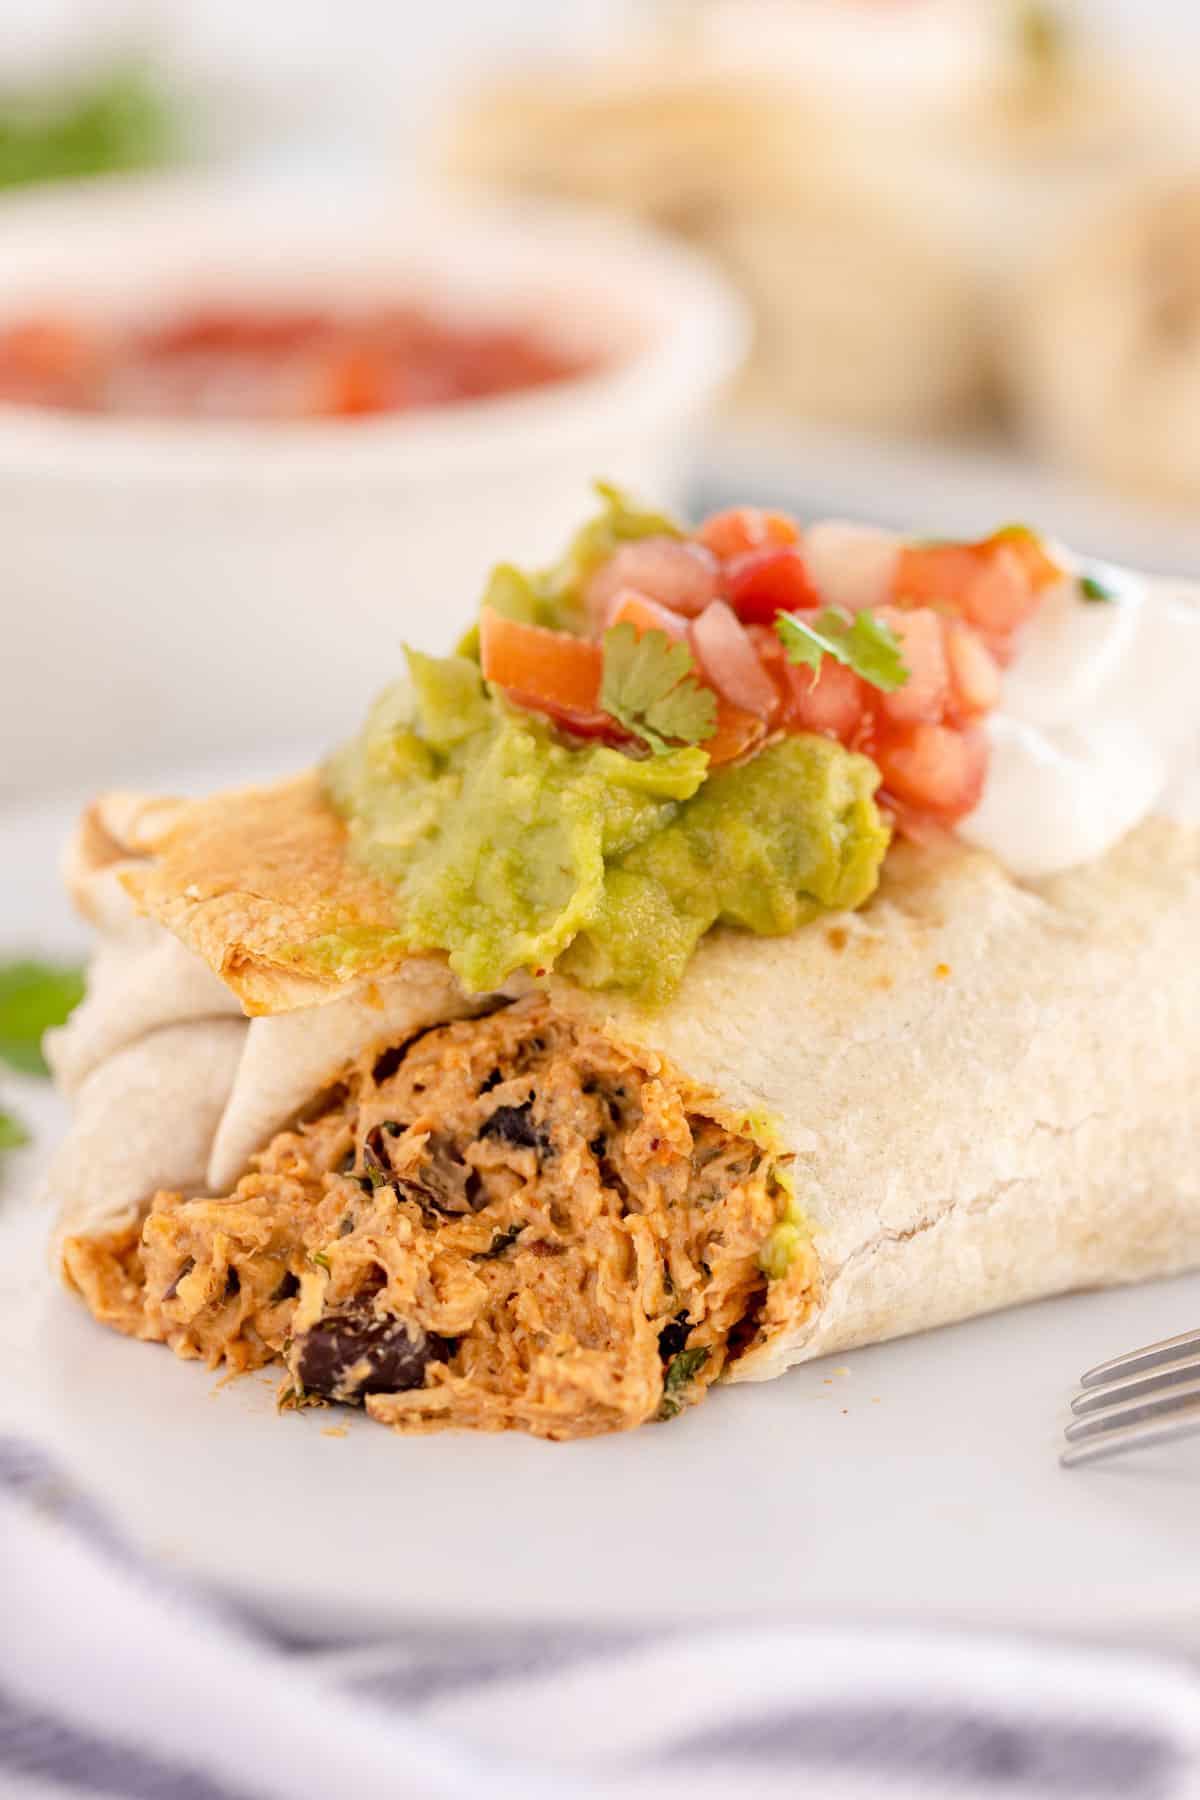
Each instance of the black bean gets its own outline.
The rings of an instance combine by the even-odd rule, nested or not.
[[[380,1086],[396,1074],[411,1048],[421,1039],[432,1032],[444,1028],[440,1025],[434,1024],[423,1028],[414,1033],[398,1045],[387,1048],[377,1055],[372,1070],[373,1081]]]
[[[686,1310],[678,1313],[672,1321],[659,1332],[659,1351],[664,1361],[668,1361],[684,1348],[690,1331],[689,1315]]]
[[[523,1223],[511,1226],[494,1234],[492,1241],[487,1250],[478,1254],[478,1260],[493,1260],[503,1255],[505,1251],[517,1241],[525,1227]]]
[[[180,1267],[171,1283],[162,1296],[164,1301],[170,1300],[176,1297],[180,1282],[190,1274],[195,1266],[195,1257],[188,1256]]]
[[[404,1391],[423,1386],[427,1368],[434,1361],[446,1361],[453,1352],[450,1341],[425,1332],[419,1326],[397,1318],[379,1314],[372,1306],[360,1303],[326,1315],[307,1332],[292,1339],[291,1371],[306,1393],[348,1403],[360,1402],[366,1394]]]
[[[532,1096],[519,1106],[503,1105],[497,1108],[481,1126],[478,1133],[481,1138],[494,1138],[518,1148],[546,1148],[547,1139],[535,1126],[530,1115],[533,1103]]]
[[[486,1201],[478,1174],[466,1164],[453,1137],[447,1134],[434,1134],[430,1138],[414,1184],[424,1191],[434,1211],[454,1216],[478,1210]]]
[[[339,1222],[338,1231],[338,1237],[344,1237],[349,1235],[354,1231],[355,1222],[352,1214],[346,1213]]]
[[[372,1075],[375,1084],[381,1085],[397,1073],[404,1059],[405,1045],[390,1048],[379,1055],[373,1064]]]
[[[630,1198],[630,1191],[621,1173],[608,1157],[602,1157],[599,1163],[599,1173],[602,1184],[607,1188],[614,1190],[624,1205],[628,1205]]]

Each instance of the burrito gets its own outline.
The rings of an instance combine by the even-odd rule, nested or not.
[[[922,541],[836,520],[809,525],[743,506],[687,530],[605,488],[602,509],[550,570],[497,569],[475,625],[450,657],[419,656],[323,765],[279,784],[189,801],[111,792],[88,808],[66,853],[67,884],[98,938],[85,1001],[47,1048],[73,1122],[49,1172],[58,1269],[101,1323],[215,1367],[280,1366],[282,1405],[353,1404],[396,1430],[517,1429],[560,1441],[677,1416],[718,1380],[763,1380],[807,1359],[1063,1291],[1166,1274],[1200,1264],[1200,734],[1192,694],[1200,612],[1182,587],[1083,562],[1021,525],[972,543]]]

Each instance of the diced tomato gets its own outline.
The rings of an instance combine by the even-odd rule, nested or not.
[[[898,638],[909,675],[903,686],[890,693],[879,692],[877,705],[883,716],[895,722],[941,722],[949,690],[949,678],[940,617],[930,609],[903,610],[891,606],[880,608],[876,616],[890,627]]]
[[[765,669],[745,628],[728,605],[720,600],[713,602],[690,626],[689,634],[693,653],[705,680],[737,708],[767,721],[778,711],[779,697],[775,683]]]
[[[867,708],[867,689],[861,679],[851,670],[831,657],[825,656],[816,675],[807,667],[787,664],[787,673],[791,689],[790,703],[786,717],[787,728],[792,731],[807,731],[831,737],[845,744],[852,743],[862,726]]]
[[[480,617],[480,655],[484,678],[504,689],[520,705],[543,712],[571,728],[591,733],[614,729],[614,724],[598,707],[604,652],[596,642],[505,618],[486,606]]]
[[[603,624],[605,630],[621,622],[632,623],[639,635],[649,630],[660,630],[672,640],[681,640],[687,636],[687,623],[681,615],[633,590],[625,589],[617,592],[611,599]]]
[[[1001,543],[985,558],[962,596],[961,606],[964,618],[988,634],[1010,633],[1032,615],[1039,603],[1039,597],[1032,585],[1021,557],[1007,545]]]
[[[787,728],[792,699],[792,688],[787,657],[778,635],[772,627],[751,624],[745,628],[761,664],[775,686],[778,698],[778,711],[772,722]]]
[[[261,356],[282,354],[315,344],[330,336],[330,319],[321,311],[301,309],[244,308],[200,308],[145,328],[139,335],[139,346],[144,354],[156,357],[221,353]]]
[[[872,754],[881,771],[885,788],[901,801],[946,823],[961,818],[975,806],[982,791],[987,765],[987,739],[976,726],[960,731],[941,725],[921,722],[892,728],[877,743]]]
[[[903,606],[925,605],[957,612],[989,637],[1006,636],[1018,628],[1038,607],[1040,590],[1059,573],[1031,533],[1002,533],[976,544],[907,545],[899,552],[892,590],[894,599]]]
[[[601,740],[610,745],[618,747],[628,746],[634,741],[631,735],[611,716],[603,712],[584,713],[559,705],[543,696],[509,688],[503,690],[508,702],[523,710],[543,715],[563,731],[580,738]]]
[[[800,540],[800,531],[797,523],[785,514],[752,507],[738,507],[710,515],[696,530],[694,538],[720,560],[725,561],[755,548],[792,545]]]
[[[989,550],[1004,544],[1019,557],[1034,591],[1039,592],[1061,578],[1063,571],[1049,556],[1036,533],[1026,527],[1017,525],[1003,528],[981,542],[979,548]]]
[[[702,545],[665,536],[654,536],[623,544],[592,574],[585,587],[585,605],[594,627],[606,615],[615,594],[630,588],[684,616],[697,616],[721,591],[720,572],[714,555]]]
[[[757,747],[766,736],[767,728],[764,720],[735,706],[722,695],[717,694],[717,726],[713,737],[702,746],[707,752],[713,767],[734,761]]]
[[[71,322],[48,317],[17,324],[0,331],[0,392],[6,400],[21,402],[29,401],[71,405],[86,404],[86,387],[102,364],[102,348],[98,339],[90,340]]]
[[[349,344],[345,348],[332,350],[319,364],[311,410],[315,417],[357,417],[385,411],[393,404],[386,363],[381,355],[366,345]]]
[[[811,609],[821,605],[820,597],[811,583],[799,546],[788,546],[752,550],[731,559],[725,568],[725,594],[738,616],[746,623],[771,624],[779,612]]]
[[[943,544],[910,544],[902,546],[898,555],[892,583],[892,598],[901,604],[938,607],[957,606],[978,570],[980,558],[976,549],[969,544],[947,543]]]
[[[950,684],[951,709],[966,717],[982,715],[998,705],[1001,692],[1001,677],[997,661],[985,643],[975,631],[953,619],[943,618],[941,622]]]

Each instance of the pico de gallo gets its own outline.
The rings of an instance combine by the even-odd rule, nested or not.
[[[973,544],[890,541],[857,605],[830,595],[814,554],[818,539],[784,514],[743,507],[715,514],[690,532],[604,488],[605,506],[553,568],[533,574],[505,565],[492,574],[477,623],[452,658],[410,657],[410,681],[382,695],[363,732],[330,761],[327,791],[348,822],[352,851],[397,886],[399,940],[410,948],[442,948],[469,987],[496,988],[515,968],[558,969],[589,985],[625,987],[657,1000],[672,992],[699,940],[717,922],[778,935],[826,910],[859,907],[873,892],[893,829],[918,839],[951,828],[978,804],[987,773],[988,741],[981,724],[999,700],[1001,671],[1058,568],[1031,530],[1011,526]],[[316,959],[353,960],[354,943],[337,938],[307,948]]]
[[[746,756],[777,734],[819,733],[871,757],[884,779],[879,798],[902,828],[928,821],[950,826],[977,804],[986,774],[986,743],[978,725],[999,699],[1001,670],[1012,658],[1018,633],[1060,571],[1027,527],[1007,527],[976,543],[901,544],[881,603],[854,615],[828,606],[808,573],[801,527],[785,514],[742,507],[712,515],[693,532],[652,532],[619,543],[582,582],[583,631],[557,631],[504,614],[503,595],[485,607],[479,636],[483,674],[519,705],[541,712],[570,732],[636,748],[638,736],[602,705],[607,634],[624,624],[639,636],[658,631],[669,643],[686,645],[695,681],[713,692],[714,730],[700,740],[713,768]]]
[[[210,307],[127,327],[106,327],[67,316],[38,315],[0,326],[0,403],[118,416],[271,420],[348,419],[449,405],[535,388],[570,378],[597,366],[598,359],[570,354],[533,330],[519,326],[449,322],[415,306],[397,305],[359,312],[297,307]]]

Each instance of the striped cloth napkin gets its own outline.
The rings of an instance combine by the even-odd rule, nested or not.
[[[0,1795],[17,1800],[102,1796],[107,1800],[350,1800],[484,1795],[494,1800],[797,1800],[1200,1800],[1200,1672],[1184,1663],[1132,1651],[1026,1643],[910,1630],[791,1627],[535,1630],[450,1635],[415,1630],[401,1640],[354,1649],[288,1641],[142,1559],[86,1497],[29,1442],[0,1437]]]

